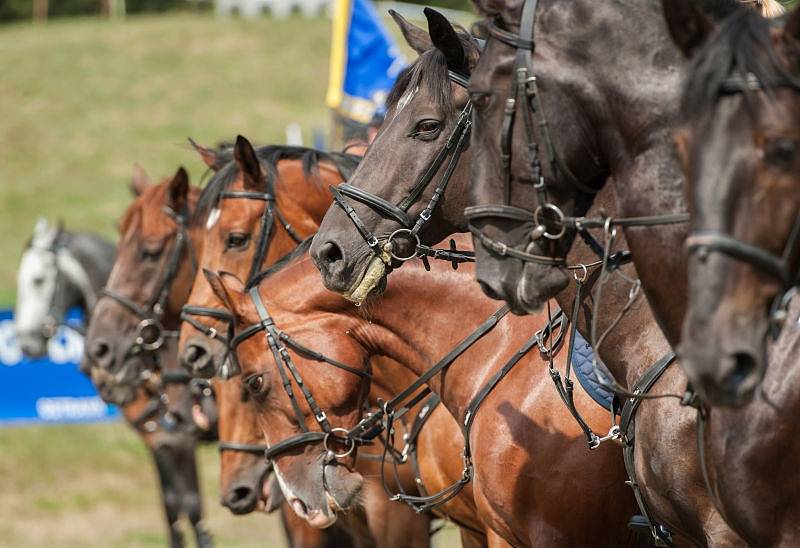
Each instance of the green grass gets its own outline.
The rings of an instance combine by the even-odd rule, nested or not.
[[[122,22],[108,22],[92,18],[56,20],[45,26],[23,24],[0,27],[0,235],[0,306],[13,304],[19,255],[38,215],[64,220],[70,229],[89,229],[114,237],[114,223],[130,200],[127,186],[133,162],[140,161],[154,178],[169,175],[182,163],[197,181],[205,168],[186,144],[187,135],[207,144],[234,139],[239,132],[260,143],[283,142],[285,124],[298,121],[310,142],[310,129],[327,126],[328,115],[323,103],[327,80],[330,22],[326,20],[291,19],[227,20],[188,15],[132,17]]]
[[[165,546],[167,542],[156,483],[156,475],[149,456],[137,435],[123,423],[89,425],[13,427],[0,430],[0,547],[29,548],[80,548]],[[254,514],[236,517],[219,505],[219,468],[218,454],[214,446],[204,445],[199,452],[206,523],[219,545],[224,547],[285,546],[282,530],[276,515]],[[450,526],[435,537],[435,546],[442,548],[458,545],[457,532]],[[189,535],[188,525],[184,523],[184,531]]]

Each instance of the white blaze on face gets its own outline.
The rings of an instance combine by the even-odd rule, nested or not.
[[[418,86],[413,89],[407,92],[401,98],[398,102],[393,119],[410,103],[419,90]]]
[[[220,217],[221,211],[218,207],[212,209],[207,218],[206,225],[206,230],[209,231],[213,228],[218,221]]]

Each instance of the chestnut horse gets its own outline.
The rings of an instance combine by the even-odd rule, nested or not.
[[[250,277],[296,246],[296,239],[314,232],[331,199],[326,186],[342,181],[356,163],[354,158],[338,154],[330,155],[310,149],[272,146],[254,149],[244,137],[239,136],[230,156],[195,145],[210,168],[218,170],[201,195],[196,224],[204,227],[201,266],[233,272],[243,277]],[[258,430],[254,405],[238,380],[217,379],[216,383],[220,415],[221,483],[222,501],[233,513],[249,513],[260,505],[267,509],[277,508],[283,500],[264,458],[263,434]],[[379,485],[371,480],[372,487],[365,513],[350,517],[337,534],[350,533],[352,543],[385,546],[405,546],[412,538],[415,545],[428,544],[429,517],[416,515],[403,505],[387,502]],[[227,347],[224,335],[229,332],[219,313],[226,311],[203,278],[199,276],[184,310],[184,340],[188,340],[188,351],[183,353],[185,362],[194,373],[214,372],[224,363]],[[374,461],[367,460],[359,464],[366,476],[378,476],[381,470]],[[301,531],[303,524],[287,525],[293,540],[301,534],[310,542],[311,532]],[[323,546],[336,538],[320,532],[314,541]],[[412,471],[405,465],[406,489],[414,489]],[[220,337],[204,339],[213,329],[220,333]],[[234,373],[229,366],[224,375],[229,378]]]
[[[590,455],[580,429],[563,411],[558,394],[551,387],[545,359],[531,349],[539,337],[530,338],[546,322],[546,317],[515,317],[499,312],[492,302],[476,293],[471,267],[452,271],[437,265],[429,275],[421,267],[409,266],[395,274],[381,301],[359,310],[323,288],[312,263],[304,257],[267,272],[249,292],[234,275],[207,273],[210,282],[236,318],[238,336],[234,342],[242,372],[242,383],[259,404],[259,423],[270,445],[275,469],[288,500],[310,513],[329,515],[348,508],[357,497],[364,480],[353,468],[352,440],[342,445],[341,429],[352,429],[361,418],[371,372],[368,358],[378,354],[393,358],[409,374],[419,377],[484,321],[485,331],[450,367],[428,382],[452,416],[462,421],[472,399],[504,365],[520,360],[471,416],[468,435],[473,457],[454,463],[456,483],[462,484],[474,475],[474,500],[482,521],[500,538],[513,545],[597,545],[622,546],[634,542],[626,526],[627,512],[634,509],[633,497],[625,484],[619,449],[604,444]],[[607,422],[609,412],[593,403],[585,393],[577,392],[575,401],[591,425]],[[327,365],[311,359],[303,347],[324,350]],[[392,375],[394,393],[404,388],[405,379]],[[459,303],[455,322],[449,303]],[[554,359],[562,366],[566,353],[561,351]],[[268,339],[258,331],[268,325]],[[524,344],[527,351],[515,356]]]
[[[432,10],[428,10],[429,34],[395,15],[405,37],[421,56],[391,94],[396,102],[412,89],[415,94],[403,102],[403,108],[389,108],[390,123],[383,128],[348,184],[364,196],[373,196],[392,204],[402,203],[408,194],[407,180],[421,180],[440,153],[442,138],[452,141],[468,99],[460,85],[453,83],[450,90],[441,88],[451,70],[468,74],[479,54],[476,44],[455,33],[447,21]],[[682,540],[702,544],[732,545],[740,541],[722,521],[704,487],[699,459],[691,446],[695,436],[695,411],[678,406],[675,400],[656,400],[640,405],[627,437],[631,482],[639,486],[643,498],[642,511],[655,528],[660,522]],[[670,355],[670,348],[655,322],[648,306],[640,300],[634,303],[602,346],[600,354],[613,375],[632,388],[656,364],[664,364],[663,357]],[[348,295],[348,288],[357,286],[372,254],[349,216],[344,215],[341,207],[334,207],[326,216],[311,251],[328,287]],[[467,193],[471,151],[465,149],[450,174],[444,191],[437,190],[447,173],[443,166],[433,184],[421,192],[419,202],[407,211],[413,220],[437,193],[441,197],[418,235],[424,245],[432,245],[444,234],[467,230],[462,206]],[[607,280],[597,330],[602,333],[627,305],[630,281],[636,274],[630,266],[621,266],[622,275]],[[581,299],[581,312],[577,327],[587,340],[591,335],[591,319],[594,302],[588,297],[599,280],[596,274],[587,275],[577,296],[573,285],[556,297],[563,310],[572,310],[576,297]],[[394,218],[380,214],[367,199],[347,201],[366,230],[383,238],[401,227]],[[673,366],[660,373],[655,393],[681,393],[687,382],[680,369]],[[593,252],[585,246],[576,246],[569,259],[579,265],[597,261]],[[435,138],[414,137],[411,128],[437,121]],[[392,238],[392,252],[403,257],[414,253],[409,251],[407,238]],[[596,206],[613,210],[612,196],[604,192]],[[666,538],[666,531],[660,528],[653,531]]]
[[[185,514],[192,524],[197,544],[206,547],[212,545],[212,539],[202,523],[202,510],[195,456],[197,432],[176,428],[173,415],[168,413],[164,405],[163,394],[168,391],[172,408],[188,416],[194,403],[188,384],[182,383],[165,387],[162,383],[162,375],[181,374],[174,339],[166,339],[158,355],[160,372],[153,370],[154,353],[145,357],[130,351],[131,345],[119,352],[119,346],[126,342],[117,334],[133,332],[137,323],[128,324],[128,331],[124,328],[127,318],[120,316],[120,309],[101,292],[97,297],[97,303],[89,319],[86,346],[89,350],[80,367],[88,374],[104,399],[121,405],[126,420],[140,435],[153,456],[160,483],[164,509],[169,528],[170,546],[183,546],[182,535],[177,523],[181,513]],[[160,273],[169,254],[163,249],[170,246],[171,228],[168,222],[159,219],[165,206],[180,210],[188,201],[190,194],[187,174],[181,167],[174,177],[152,186],[142,169],[136,167],[132,187],[137,197],[126,213],[120,227],[122,236],[115,263],[107,284],[115,292],[141,288],[141,278],[135,278],[144,259],[149,262],[149,274]],[[144,222],[152,223],[149,232],[143,226]],[[174,306],[172,320],[176,318]]]

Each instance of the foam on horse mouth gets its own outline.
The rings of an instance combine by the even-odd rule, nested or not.
[[[372,291],[378,286],[385,275],[386,271],[386,263],[382,257],[374,256],[369,263],[362,278],[350,291],[345,297],[359,306],[364,302]]]

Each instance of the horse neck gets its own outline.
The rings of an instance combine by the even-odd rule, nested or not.
[[[452,271],[448,265],[433,265],[433,272],[426,272],[421,265],[409,264],[393,273],[387,291],[373,303],[367,302],[362,315],[368,320],[350,331],[370,356],[386,356],[400,365],[395,371],[386,370],[385,387],[390,393],[397,394],[409,385],[409,378],[419,378],[501,307],[498,303],[482,296],[474,281],[474,273],[471,267],[460,267],[458,271]],[[454,417],[462,419],[470,402],[493,372],[492,360],[459,359],[428,383],[432,390],[441,396],[443,404]],[[496,348],[498,341],[489,334],[476,345],[476,352],[490,353],[492,349],[483,345],[493,340]],[[500,326],[495,328],[509,338],[515,334],[506,327]],[[533,331],[521,331],[516,335],[529,336]],[[514,318],[519,323],[526,319]]]
[[[82,283],[80,288],[75,282],[71,281],[75,291],[81,294],[81,301],[87,313],[91,312],[89,304],[95,301],[104,287],[115,262],[116,248],[112,243],[96,235],[79,233],[72,235],[67,245],[66,249],[79,264],[89,282],[88,286]]]
[[[599,5],[591,0],[575,0],[570,2],[547,2],[537,20],[541,26],[537,42],[537,52],[541,51],[545,73],[540,76],[545,112],[559,112],[560,100],[557,84],[548,88],[547,80],[567,79],[564,90],[568,98],[571,84],[582,82],[577,102],[583,104],[580,110],[590,113],[592,118],[579,120],[587,130],[581,144],[569,149],[582,153],[560,158],[579,175],[581,162],[585,163],[586,151],[596,155],[596,164],[605,167],[617,191],[617,215],[627,217],[686,212],[681,172],[672,145],[671,128],[676,116],[687,63],[672,43],[658,2],[607,2]],[[678,225],[645,230],[637,229],[626,231],[637,269],[660,324],[674,344],[679,340],[685,306],[686,268],[683,254],[678,252],[685,238],[685,227]],[[574,126],[574,121],[566,114],[559,125],[559,116],[548,121],[557,128],[565,120]],[[559,21],[581,21],[592,20],[582,25],[555,25]],[[556,150],[560,149],[558,132],[553,132]],[[562,110],[575,116],[575,108]],[[564,72],[564,66],[573,68]]]

